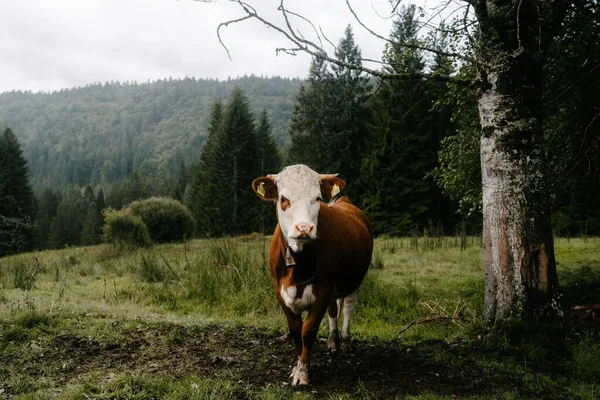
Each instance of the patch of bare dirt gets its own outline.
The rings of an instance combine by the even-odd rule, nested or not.
[[[28,354],[17,360],[33,378],[38,374],[53,375],[53,379],[59,386],[90,371],[101,371],[106,374],[128,372],[142,373],[147,376],[164,374],[180,379],[193,375],[211,378],[225,378],[258,388],[268,385],[288,385],[289,374],[295,361],[292,343],[280,339],[276,332],[265,332],[255,328],[238,328],[215,326],[187,328],[175,325],[160,324],[141,326],[134,330],[122,332],[124,339],[117,342],[102,342],[90,337],[82,337],[66,332],[60,333],[49,340],[34,362]],[[490,394],[496,391],[521,390],[520,378],[508,375],[502,370],[482,372],[476,360],[486,356],[486,349],[478,349],[476,344],[447,343],[442,341],[425,341],[414,347],[408,347],[399,341],[387,342],[354,340],[350,348],[334,356],[329,353],[323,338],[314,349],[311,367],[311,386],[300,390],[308,390],[318,398],[335,392],[353,394],[365,389],[378,398],[392,398],[427,392],[443,395],[455,395]]]

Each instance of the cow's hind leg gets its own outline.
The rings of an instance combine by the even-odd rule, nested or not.
[[[349,345],[351,340],[350,327],[350,322],[355,310],[357,299],[358,294],[358,290],[349,295],[344,298],[342,303],[343,319],[342,329],[341,336],[342,344],[345,346]]]
[[[336,353],[339,349],[339,343],[338,320],[338,305],[335,299],[330,301],[328,308],[329,325],[330,331],[328,341],[328,347],[331,353]]]

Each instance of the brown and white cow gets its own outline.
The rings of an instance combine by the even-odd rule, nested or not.
[[[328,310],[330,330],[328,346],[333,353],[339,349],[339,340],[337,324],[339,314],[343,309],[344,320],[341,335],[343,341],[350,341],[349,323],[355,308],[358,289],[370,265],[373,246],[372,227],[366,216],[345,197],[338,198],[346,183],[335,175],[321,175],[304,165],[293,165],[285,168],[278,174],[255,179],[252,184],[254,190],[262,199],[276,202],[278,222],[270,246],[270,270],[274,282],[276,296],[287,319],[289,330],[294,342],[298,361],[291,374],[292,384],[308,385],[309,379],[308,373],[311,351],[324,315]],[[302,311],[309,311],[306,320],[302,320]],[[328,204],[323,198],[331,198]]]

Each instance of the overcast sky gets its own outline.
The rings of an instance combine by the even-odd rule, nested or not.
[[[185,77],[228,79],[246,74],[272,76],[303,77],[307,75],[310,58],[302,53],[295,57],[282,54],[276,57],[275,48],[290,46],[279,34],[255,21],[247,21],[229,26],[222,30],[222,36],[231,53],[232,61],[218,42],[215,29],[219,23],[245,15],[238,6],[226,0],[210,4],[185,0],[1,0],[0,5],[0,92],[15,90],[50,91],[106,81],[139,81]],[[359,26],[348,11],[344,0],[287,0],[285,4],[291,10],[300,12],[321,27],[327,37],[337,44],[347,24],[351,23],[364,57],[379,58],[384,44]],[[391,21],[378,15],[389,15],[388,0],[350,0],[363,21],[384,36],[389,34]],[[262,14],[275,21],[279,21],[276,8],[281,0],[246,0]],[[296,25],[308,36],[312,28],[300,21]],[[435,5],[435,0],[413,0],[416,4]]]

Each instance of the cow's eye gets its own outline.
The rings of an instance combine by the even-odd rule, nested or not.
[[[283,196],[281,196],[280,201],[280,205],[282,210],[285,211],[290,205],[290,201],[286,198]]]
[[[322,201],[322,202],[326,201],[320,196],[319,196],[315,199],[314,203]]]

